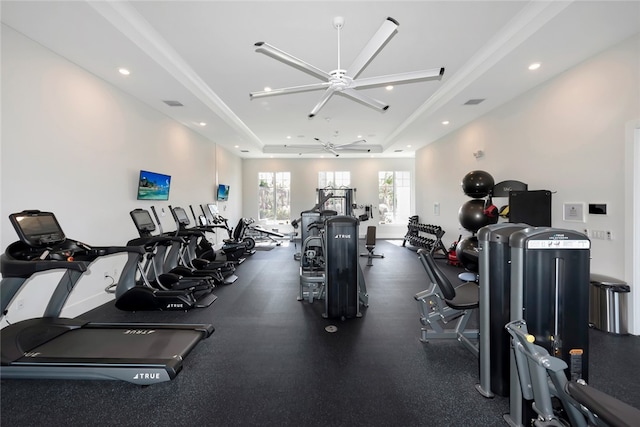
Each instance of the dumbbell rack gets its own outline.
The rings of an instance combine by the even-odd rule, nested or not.
[[[441,239],[445,232],[440,226],[424,224],[419,223],[419,218],[417,214],[409,218],[408,229],[403,241],[402,245],[404,248],[407,242],[412,246],[429,250],[431,254],[435,254],[437,251],[441,251],[447,257],[448,251]],[[424,233],[431,236],[434,236],[435,238],[425,236],[420,233]]]

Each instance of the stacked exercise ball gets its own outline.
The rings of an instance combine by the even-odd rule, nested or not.
[[[463,192],[472,199],[464,203],[460,208],[458,214],[458,218],[460,223],[463,228],[472,233],[472,236],[467,237],[459,241],[456,248],[456,255],[460,263],[468,270],[474,272],[478,272],[478,241],[476,235],[477,231],[481,228],[488,225],[497,223],[498,219],[498,214],[497,209],[491,202],[491,195],[495,182],[492,176],[487,172],[480,170],[476,170],[466,174],[462,180],[461,185]]]
[[[495,185],[495,182],[493,178],[489,173],[479,170],[468,172],[462,180],[461,185],[464,194],[473,198],[484,198],[491,194]]]

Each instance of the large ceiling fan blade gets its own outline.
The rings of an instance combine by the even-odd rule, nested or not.
[[[310,119],[314,117],[328,101],[334,93],[335,91],[333,88],[329,87],[325,92],[322,97],[316,105],[309,114],[308,117]]]
[[[330,74],[314,66],[279,49],[264,42],[258,42],[254,44],[257,46],[256,52],[262,53],[275,59],[309,74],[323,80],[328,80],[331,78]]]
[[[335,146],[336,149],[341,149],[341,150],[352,146],[356,144],[362,143],[366,143],[366,140],[364,139],[359,139],[361,140],[356,140],[351,142]]]
[[[427,80],[440,80],[444,73],[445,68],[436,68],[427,70],[394,74],[382,76],[366,78],[362,78],[352,81],[352,87],[357,88],[369,88],[379,86],[383,86],[408,83]]]
[[[391,17],[388,17],[371,39],[352,64],[346,71],[346,75],[354,79],[360,74],[360,73],[379,52],[395,33],[399,23]]]
[[[382,151],[382,146],[378,145],[370,145],[366,146],[340,149],[339,151],[344,152],[358,152],[377,153],[381,153]]]
[[[330,86],[330,82],[324,83],[318,83],[306,85],[297,86],[285,88],[273,89],[264,91],[250,92],[250,99],[271,96],[304,92],[325,89]]]
[[[386,111],[389,107],[389,105],[383,102],[370,97],[361,93],[354,89],[343,89],[340,93],[357,101],[381,111]]]
[[[313,145],[266,145],[262,148],[264,153],[277,153],[281,154],[292,153],[300,153],[298,154],[307,153],[311,153],[320,151],[324,148]]]

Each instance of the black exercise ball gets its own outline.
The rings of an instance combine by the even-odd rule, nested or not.
[[[487,216],[485,210],[485,201],[481,199],[473,199],[466,202],[460,207],[458,215],[459,221],[463,228],[471,232],[476,232],[481,228],[487,225],[494,224],[498,222],[498,216]]]
[[[456,247],[456,255],[458,260],[466,270],[473,272],[478,272],[479,265],[478,240],[476,236],[470,236],[459,241]]]
[[[461,186],[464,193],[466,195],[473,198],[480,198],[485,197],[491,193],[495,184],[494,178],[487,172],[480,170],[476,170],[470,172],[465,175],[462,181]]]

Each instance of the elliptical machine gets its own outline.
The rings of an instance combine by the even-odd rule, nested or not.
[[[232,284],[239,278],[234,274],[235,268],[232,262],[216,260],[216,253],[212,246],[206,238],[205,232],[212,232],[212,228],[205,226],[198,226],[189,228],[190,222],[185,210],[180,207],[169,207],[176,222],[176,235],[180,237],[184,237],[185,241],[182,247],[181,258],[185,266],[193,269],[195,274],[210,275],[219,279],[222,284]],[[173,268],[178,265],[169,265],[168,268]]]
[[[130,256],[123,269],[122,275],[126,280],[120,280],[115,287],[115,307],[127,311],[150,310],[185,310],[195,308],[204,308],[209,306],[218,298],[213,293],[214,286],[211,277],[206,276],[189,278],[182,275],[178,272],[165,273],[160,270],[163,263],[167,247],[181,238],[168,236],[152,236],[151,232],[155,231],[155,226],[147,210],[133,210],[131,216],[142,237],[128,241],[128,246],[136,246],[143,249],[143,253],[135,257]]]

